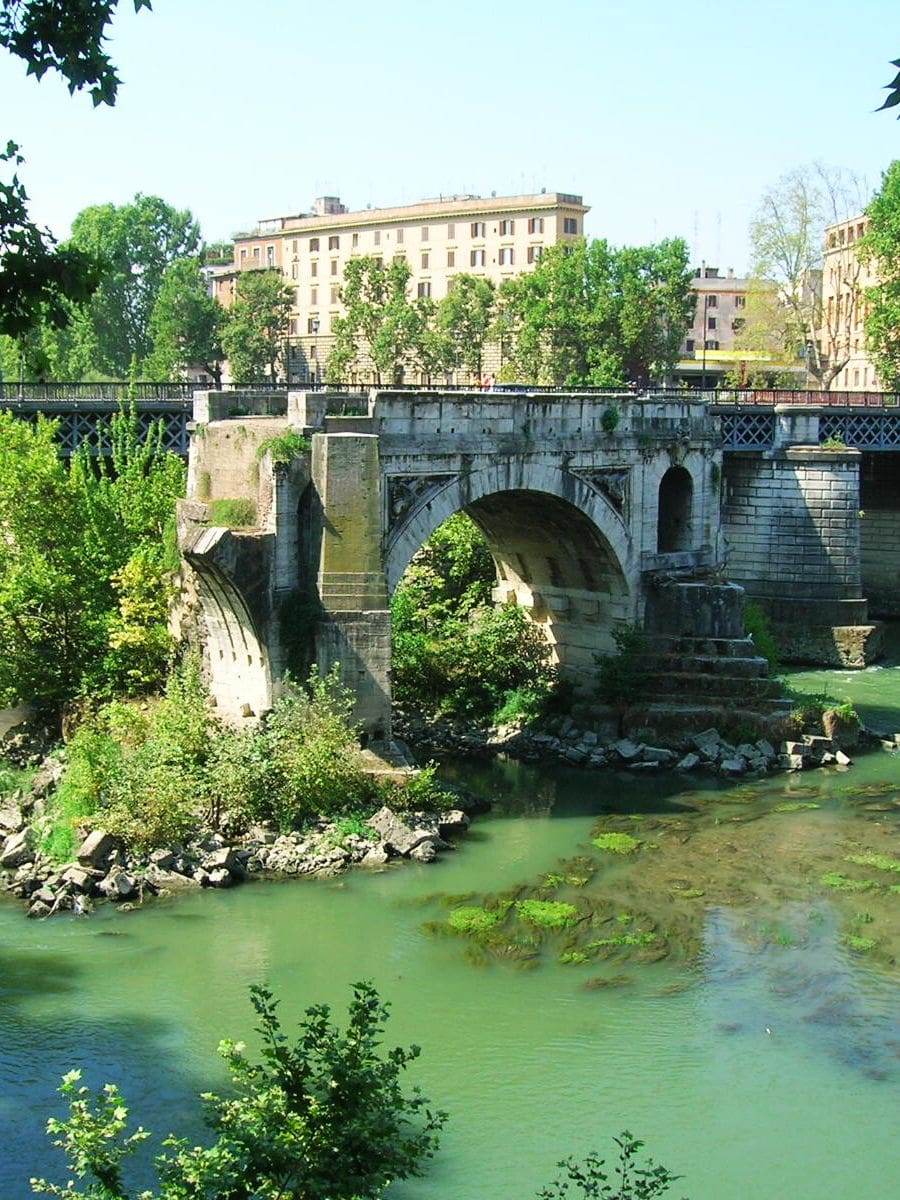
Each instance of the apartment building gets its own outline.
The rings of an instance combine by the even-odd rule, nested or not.
[[[855,391],[877,391],[880,387],[875,367],[866,353],[865,324],[868,308],[864,291],[878,282],[873,263],[863,264],[858,255],[856,246],[867,230],[868,218],[862,213],[826,227],[822,279],[822,314],[819,335],[821,350],[827,362],[839,368],[831,384],[833,389]]]
[[[735,351],[735,337],[743,326],[747,292],[750,284],[749,278],[736,276],[731,268],[722,276],[717,268],[704,264],[695,269],[693,288],[696,299],[693,322],[686,334],[676,372],[676,380],[699,388],[712,388],[722,381],[725,374],[740,368],[740,363],[746,361],[746,353]]]
[[[439,300],[446,295],[454,275],[463,272],[487,278],[498,284],[537,263],[548,246],[583,236],[587,208],[579,195],[545,191],[538,194],[501,197],[457,196],[427,200],[407,206],[349,212],[337,197],[318,198],[311,213],[263,219],[253,231],[235,236],[232,268],[213,276],[214,295],[227,307],[233,300],[236,275],[245,270],[269,268],[279,269],[296,294],[289,327],[287,360],[289,381],[297,384],[321,379],[331,346],[334,320],[343,314],[340,295],[345,264],[353,257],[372,256],[387,262],[402,255],[410,268],[412,295]]]

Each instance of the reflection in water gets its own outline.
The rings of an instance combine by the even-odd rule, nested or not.
[[[60,1074],[80,1064],[91,1082],[119,1081],[138,1119],[155,1132],[196,1134],[196,1093],[224,1082],[214,1048],[221,1036],[247,1037],[252,1023],[246,986],[266,978],[282,997],[286,1027],[307,1004],[325,1000],[343,1011],[351,980],[370,977],[394,1006],[390,1040],[424,1045],[415,1079],[452,1117],[441,1154],[427,1179],[392,1189],[393,1200],[527,1200],[554,1172],[558,1157],[609,1145],[608,1136],[627,1126],[649,1141],[654,1157],[686,1175],[683,1191],[694,1200],[746,1200],[750,1195],[824,1200],[884,1196],[883,1180],[900,1170],[894,1115],[900,1095],[900,995],[894,963],[900,950],[900,876],[879,862],[896,856],[900,761],[876,752],[845,773],[830,769],[725,788],[711,778],[643,777],[504,764],[463,767],[465,783],[494,797],[499,806],[454,853],[433,866],[410,866],[330,881],[251,885],[227,893],[199,893],[131,914],[104,909],[89,921],[27,922],[13,904],[0,904],[0,1145],[0,1197],[25,1200],[30,1173],[63,1178],[59,1160],[42,1133]],[[509,944],[528,935],[528,955],[432,931],[459,908],[494,905],[506,898]],[[534,917],[569,910],[515,906],[525,900],[572,906],[575,922],[541,926]],[[627,834],[638,846],[619,856],[592,844],[600,833]]]

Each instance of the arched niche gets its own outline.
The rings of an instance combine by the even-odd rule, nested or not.
[[[692,546],[693,480],[689,471],[681,466],[673,466],[666,471],[660,482],[658,496],[657,553],[669,553],[689,550]]]

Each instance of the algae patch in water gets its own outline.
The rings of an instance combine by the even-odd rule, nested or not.
[[[455,932],[466,934],[474,934],[486,932],[493,929],[504,915],[498,910],[491,911],[479,906],[465,906],[455,910],[449,915],[447,923]]]
[[[640,841],[631,835],[623,832],[607,832],[592,838],[592,845],[602,851],[624,856],[634,853],[641,845]]]
[[[859,865],[873,867],[882,871],[900,873],[900,861],[892,859],[885,855],[871,852],[859,854],[853,854],[845,856],[845,861]]]
[[[878,943],[873,939],[853,934],[846,934],[844,937],[845,944],[852,950],[856,952],[863,953],[873,950]]]
[[[574,905],[565,902],[530,899],[517,901],[515,905],[517,916],[525,923],[544,928],[563,928],[570,927],[578,921],[578,911]]]
[[[875,890],[879,887],[874,880],[853,880],[839,872],[827,872],[820,877],[820,883],[837,890],[851,892],[861,892]]]
[[[814,802],[786,802],[774,806],[771,811],[777,813],[793,813],[803,811],[808,811],[820,809],[821,805]]]

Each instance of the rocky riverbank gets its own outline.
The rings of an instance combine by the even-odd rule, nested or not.
[[[415,747],[420,756],[447,754],[488,757],[501,754],[527,762],[556,761],[593,769],[609,767],[644,772],[672,769],[683,772],[705,770],[726,778],[755,777],[778,771],[794,771],[830,765],[849,766],[853,760],[848,752],[861,745],[881,745],[893,751],[897,744],[892,735],[876,734],[861,728],[858,720],[839,717],[829,710],[823,715],[821,731],[794,734],[776,743],[765,737],[732,742],[715,727],[666,739],[667,746],[643,741],[636,736],[618,737],[608,723],[585,727],[571,716],[559,718],[538,729],[520,723],[478,730],[444,719],[429,719],[419,713],[399,713],[395,721],[395,732]]]

